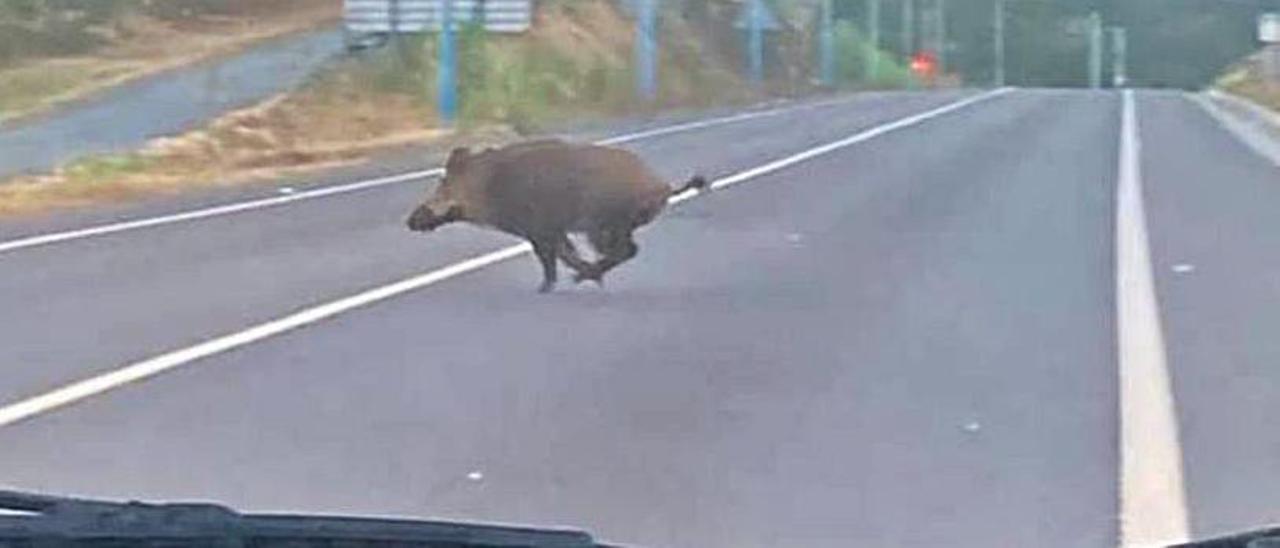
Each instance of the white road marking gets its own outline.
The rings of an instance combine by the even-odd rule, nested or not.
[[[280,189],[280,196],[211,207],[172,214],[38,235],[0,242],[0,254],[19,250],[106,235],[281,206],[297,202],[367,190],[384,186],[422,180],[443,175],[443,169],[438,167],[303,191],[287,187]],[[604,145],[620,144],[783,114],[799,110],[829,106],[859,99],[854,96],[831,100],[742,113],[650,129],[616,136],[596,141]]]
[[[194,210],[173,214],[28,237],[0,243],[0,253],[134,230],[227,215],[254,210],[280,206],[300,201],[348,193],[440,175],[443,169],[435,168],[373,179],[298,192],[291,194]]]
[[[527,242],[480,255],[446,267],[310,308],[236,332],[124,366],[0,408],[0,428],[151,377],[183,365],[331,318],[340,314],[429,286],[530,252],[532,248]],[[711,188],[722,188],[781,170],[798,163],[896,130],[905,128],[1005,93],[1009,89],[998,89],[964,99],[921,113],[863,131],[846,138],[813,148],[712,182]],[[694,198],[699,193],[691,190],[671,197],[669,203],[676,204]]]
[[[1183,479],[1183,468],[1177,421],[1154,282],[1142,193],[1140,137],[1134,96],[1132,90],[1124,90],[1123,96],[1116,211],[1116,294],[1120,399],[1120,547],[1162,545],[1186,541],[1188,537],[1188,518]]]
[[[1191,264],[1187,263],[1180,263],[1172,266],[1171,270],[1175,273],[1183,274],[1192,272],[1195,270],[1195,266]]]
[[[1256,153],[1280,167],[1280,141],[1264,125],[1272,126],[1276,130],[1280,130],[1280,115],[1234,95],[1213,90],[1209,92],[1207,97],[1203,94],[1187,94],[1191,101],[1197,104],[1209,114],[1225,130]],[[1237,108],[1250,113],[1251,120],[1226,111],[1213,101],[1217,100],[1230,104]]]

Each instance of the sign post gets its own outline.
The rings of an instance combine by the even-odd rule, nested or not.
[[[442,120],[448,124],[452,124],[456,118],[456,59],[453,17],[453,0],[441,0],[441,26],[439,34],[439,55],[437,81],[438,110]]]
[[[637,14],[635,44],[636,84],[637,95],[646,102],[653,102],[656,98],[657,90],[656,59],[657,55],[656,26],[656,0],[636,0],[637,6]]]
[[[880,0],[867,0],[866,10],[867,12],[867,36],[870,43],[870,53],[867,62],[867,77],[869,81],[874,82],[878,79],[879,74],[880,40]]]
[[[763,84],[763,0],[749,0],[748,27],[748,67],[750,83],[758,89]]]
[[[1111,27],[1113,64],[1112,77],[1113,88],[1121,88],[1127,85],[1128,78],[1127,75],[1127,35],[1125,27]]]
[[[1258,37],[1259,41],[1269,44],[1275,44],[1280,43],[1280,12],[1271,12],[1261,14],[1258,18]]]
[[[1089,88],[1098,90],[1102,85],[1102,68],[1103,32],[1101,15],[1096,11],[1091,13],[1088,19],[1088,74]]]
[[[834,68],[834,45],[832,0],[822,0],[821,7],[819,56],[820,78],[823,85],[830,86],[835,85]]]
[[[1006,82],[1005,61],[1006,50],[1005,39],[1005,11],[1004,0],[995,0],[993,8],[993,50],[993,83],[995,87],[1004,87]]]
[[[915,40],[915,36],[916,16],[914,6],[914,0],[902,0],[901,28],[900,34],[901,42],[901,55],[908,59],[916,53]]]
[[[1260,60],[1262,71],[1267,84],[1273,88],[1280,87],[1280,13],[1275,12],[1261,14],[1258,19],[1258,39],[1265,45]]]

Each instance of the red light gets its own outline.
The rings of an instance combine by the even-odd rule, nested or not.
[[[935,56],[930,52],[920,52],[913,56],[910,63],[910,69],[918,75],[929,77],[934,75],[937,67],[937,61]]]

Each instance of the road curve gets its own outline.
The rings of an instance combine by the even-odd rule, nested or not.
[[[223,59],[216,59],[146,77],[111,89],[51,112],[13,123],[0,124],[0,179],[17,174],[48,171],[68,161],[90,155],[136,150],[150,139],[179,132],[230,110],[264,99],[293,87],[324,62],[341,52],[341,31],[324,29],[275,39]]]

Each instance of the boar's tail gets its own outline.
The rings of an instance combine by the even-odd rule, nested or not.
[[[700,192],[709,188],[709,184],[706,178],[701,175],[695,175],[684,184],[684,185],[673,192],[673,194],[681,194],[691,190],[695,190]]]

